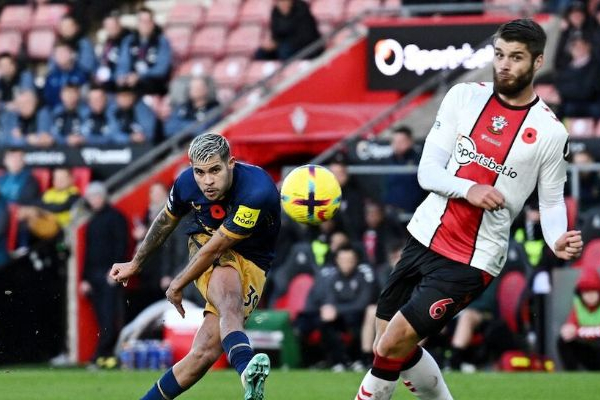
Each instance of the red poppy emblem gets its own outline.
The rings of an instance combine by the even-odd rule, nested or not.
[[[223,219],[226,215],[225,211],[221,205],[215,204],[210,207],[210,211],[212,218],[217,219]]]
[[[536,141],[537,137],[537,131],[533,128],[526,128],[523,134],[522,135],[522,139],[525,143],[530,144],[532,144]]]

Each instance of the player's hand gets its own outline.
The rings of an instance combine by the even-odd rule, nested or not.
[[[140,267],[136,264],[131,261],[124,263],[114,263],[109,273],[109,277],[118,283],[122,283],[123,285],[127,287],[128,279],[140,271]]]
[[[166,292],[166,296],[168,301],[173,304],[181,316],[185,319],[185,311],[182,305],[183,296],[182,294],[182,290],[175,287],[173,282],[169,286]]]
[[[504,208],[505,204],[504,196],[495,188],[493,186],[480,184],[474,184],[469,190],[466,197],[467,201],[474,206],[490,211],[496,211]]]
[[[562,234],[556,242],[554,246],[554,251],[557,257],[564,260],[572,260],[580,256],[582,252],[583,248],[583,243],[581,235],[581,231],[569,231]]]
[[[337,317],[337,310],[335,306],[330,304],[326,304],[320,307],[320,313],[321,319],[325,322],[329,322],[334,321]]]

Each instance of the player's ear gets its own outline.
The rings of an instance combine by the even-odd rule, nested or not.
[[[231,169],[233,169],[235,165],[236,160],[235,157],[231,156],[229,159],[228,163],[228,167]]]
[[[543,54],[540,54],[534,61],[534,71],[536,72],[543,66],[544,62],[544,58]]]

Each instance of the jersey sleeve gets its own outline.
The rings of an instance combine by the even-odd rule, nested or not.
[[[466,90],[467,84],[462,84],[454,85],[446,94],[438,110],[435,121],[426,139],[426,143],[431,143],[451,154],[453,152],[456,140],[458,136],[457,128],[458,118],[461,109],[461,105],[464,104],[464,97],[467,95]]]
[[[166,206],[166,210],[169,215],[174,218],[180,218],[186,215],[190,211],[191,207],[189,204],[182,200],[181,195],[180,189],[182,184],[180,176],[175,182],[170,191],[167,201]]]
[[[565,139],[558,138],[546,149],[547,153],[543,160],[538,178],[538,190],[540,207],[552,207],[558,202],[563,202],[562,190],[567,179],[567,164],[566,159],[569,149],[568,137],[566,133],[560,136]],[[556,195],[557,192],[561,192],[559,196]]]
[[[221,227],[225,234],[235,239],[242,239],[250,236],[265,213],[263,211],[266,205],[264,197],[256,194],[253,196],[244,197],[243,201],[238,204],[234,204],[231,211],[223,222]]]

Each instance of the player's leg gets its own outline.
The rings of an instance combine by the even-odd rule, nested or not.
[[[222,353],[221,343],[219,329],[219,319],[215,314],[207,313],[201,326],[196,333],[192,346],[188,354],[165,373],[141,400],[156,400],[173,399],[186,390],[201,379]]]
[[[213,270],[208,287],[208,300],[217,310],[220,316],[222,345],[230,363],[241,376],[245,400],[262,400],[264,395],[264,382],[270,371],[270,361],[267,355],[262,353],[255,354],[243,329],[245,315],[249,315],[257,303],[264,285],[264,272],[254,270],[252,266],[245,265],[241,266],[243,262],[230,266],[219,266]],[[257,278],[257,271],[263,277]]]
[[[467,308],[461,312],[458,316],[455,330],[451,340],[452,352],[450,359],[450,367],[455,370],[459,370],[465,359],[465,354],[473,337],[475,331],[485,319],[483,313],[476,309],[472,308]]]

